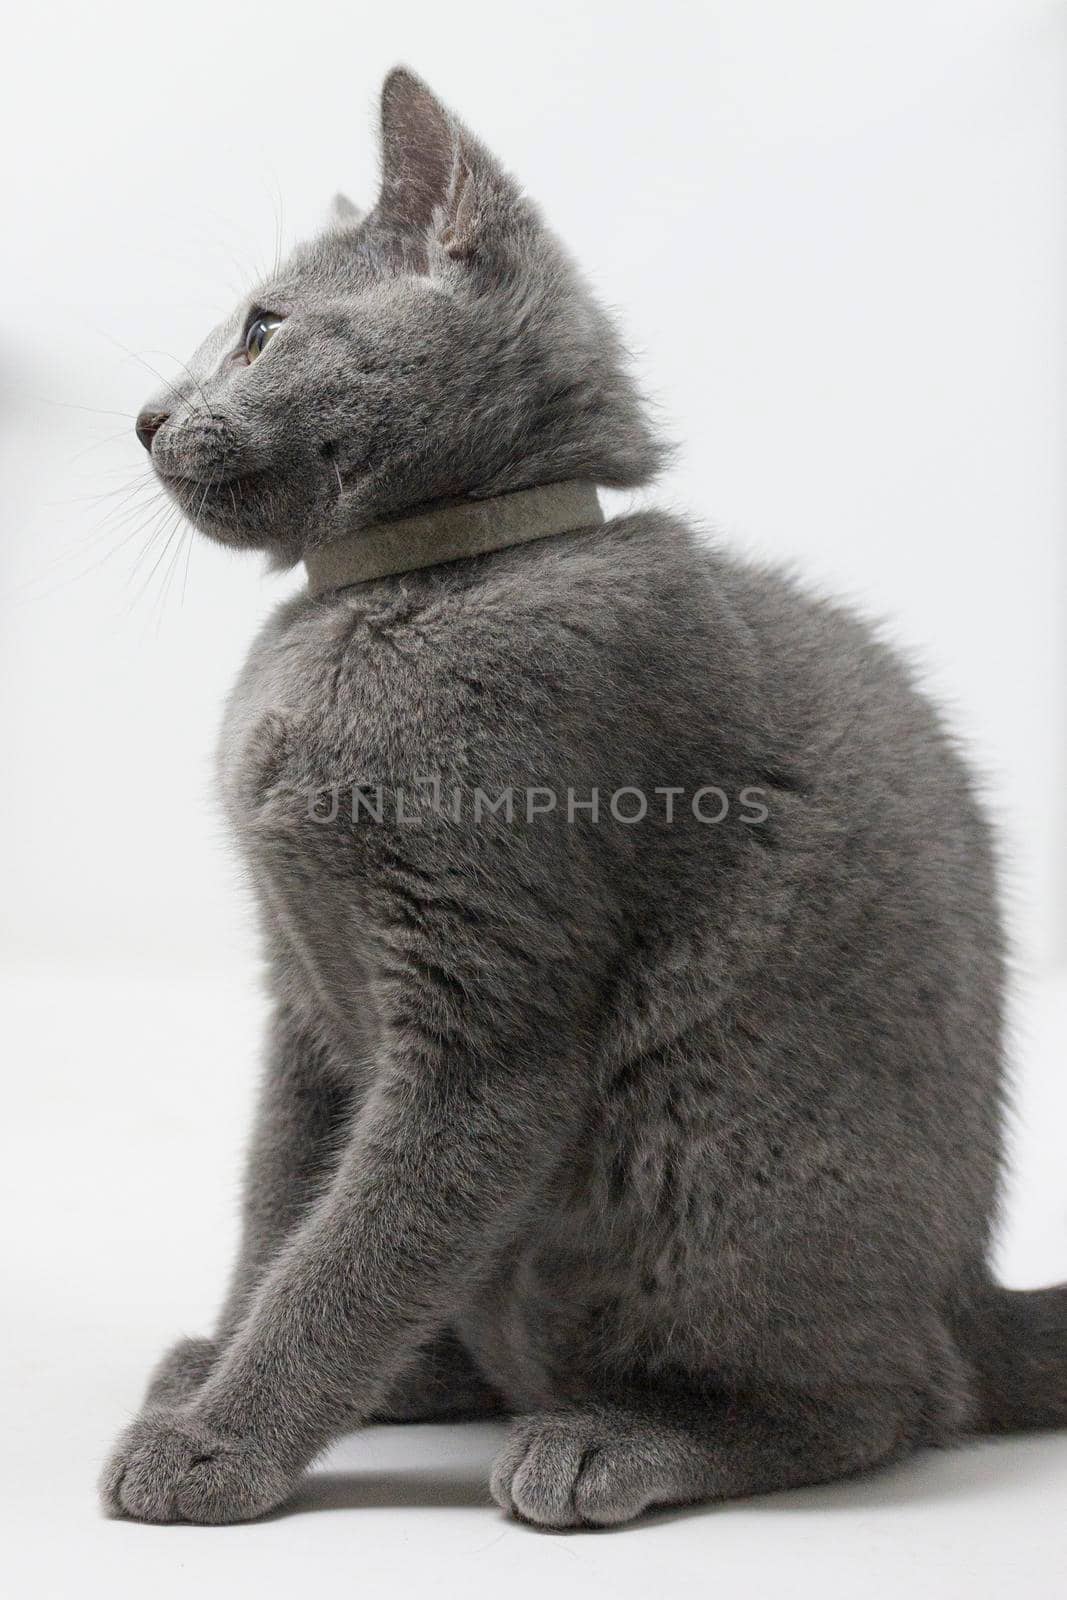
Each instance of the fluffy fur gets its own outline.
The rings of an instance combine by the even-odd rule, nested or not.
[[[243,1246],[216,1333],[167,1355],[104,1474],[107,1509],[149,1520],[234,1521],[277,1506],[330,1438],[367,1420],[506,1410],[516,1418],[491,1482],[501,1507],[543,1526],[618,1523],[651,1505],[739,1495],[845,1476],[970,1430],[1067,1422],[1067,1292],[1011,1296],[991,1285],[986,1262],[1000,1163],[1002,943],[988,833],[950,739],[894,654],[847,612],[711,550],[678,520],[648,512],[585,531],[283,605],[254,646],[227,713],[220,766],[227,809],[259,900],[275,1007],[245,1189]],[[578,477],[613,486],[646,482],[662,459],[608,321],[527,199],[417,79],[397,70],[382,90],[382,197],[365,220],[349,207],[206,342],[184,382],[151,402],[146,427],[156,469],[205,534],[291,564],[315,544],[410,508]],[[351,784],[415,796],[428,776],[465,796],[548,786],[560,801],[535,813],[420,807],[413,822],[350,804]],[[265,309],[287,318],[253,365],[241,353],[247,320]],[[730,802],[721,823],[700,820],[689,797],[713,784]],[[607,799],[624,788],[654,800],[640,822],[622,821]]]

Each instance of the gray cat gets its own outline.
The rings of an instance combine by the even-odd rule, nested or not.
[[[516,184],[413,75],[398,69],[382,90],[382,195],[365,220],[342,200],[331,223],[207,340],[182,383],[155,398],[137,424],[160,479],[205,535],[309,570],[311,589],[280,608],[256,643],[228,707],[220,764],[226,805],[260,905],[274,1010],[245,1190],[243,1245],[216,1334],[166,1355],[103,1477],[106,1508],[150,1521],[230,1522],[277,1507],[332,1438],[371,1419],[512,1414],[490,1488],[506,1511],[545,1527],[619,1523],[654,1505],[745,1495],[846,1476],[971,1432],[1067,1424],[1067,1287],[1022,1295],[994,1286],[986,1264],[1001,1161],[1003,955],[989,836],[951,739],[894,654],[850,613],[712,551],[681,522],[652,511],[603,522],[591,487],[644,484],[663,460],[609,321]]]

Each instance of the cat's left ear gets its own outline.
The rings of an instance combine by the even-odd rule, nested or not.
[[[500,247],[534,221],[534,215],[515,184],[491,154],[454,117],[423,82],[405,68],[395,68],[383,84],[381,107],[382,187],[375,214],[385,224],[401,233],[422,235],[428,249],[434,245],[454,260],[471,259]]]

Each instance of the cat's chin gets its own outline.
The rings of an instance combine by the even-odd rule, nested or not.
[[[162,485],[197,531],[214,542],[237,549],[266,549],[272,542],[264,527],[266,520],[261,502],[268,475],[266,470],[229,476],[202,479],[158,472]]]

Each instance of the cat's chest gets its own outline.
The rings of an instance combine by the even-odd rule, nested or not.
[[[426,637],[399,605],[382,608],[342,604],[278,613],[256,641],[227,703],[219,747],[218,770],[223,800],[232,823],[244,833],[266,792],[281,786],[295,794],[358,781],[370,773],[408,764],[423,732]]]
[[[219,749],[218,776],[226,812],[251,878],[273,959],[291,1002],[304,1010],[308,1024],[333,1042],[344,1062],[370,1057],[376,1026],[373,943],[366,891],[367,869],[359,833],[350,828],[344,792],[365,772],[381,765],[391,729],[405,720],[405,705],[418,697],[411,660],[421,647],[382,617],[338,606],[278,614],[257,639],[227,703]]]

